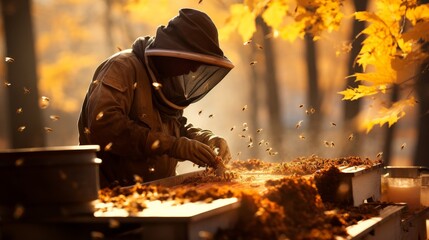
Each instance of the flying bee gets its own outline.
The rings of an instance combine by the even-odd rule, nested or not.
[[[207,117],[212,118],[214,117],[214,114],[211,114]]]
[[[305,139],[305,136],[302,134],[300,134],[299,137],[302,141],[303,140]]]
[[[42,96],[39,101],[39,105],[41,109],[45,109],[49,106],[50,102],[50,99],[48,97],[44,96]]]
[[[91,132],[89,128],[85,127],[84,129],[84,133],[87,135],[89,135]]]
[[[50,115],[49,118],[54,121],[56,121],[60,119],[60,116],[56,115]]]
[[[303,108],[304,106],[304,104],[300,104],[299,107],[299,108]]]
[[[324,143],[326,147],[330,147],[330,143],[329,142],[325,140]]]
[[[138,84],[137,82],[134,82],[133,87],[133,89],[136,89]]]
[[[311,115],[315,113],[317,111],[313,108],[309,108],[311,109],[307,109],[306,112],[307,115]]]
[[[296,125],[296,129],[300,128],[302,124],[303,120],[300,120]]]
[[[261,146],[264,142],[265,140],[262,139],[262,140],[258,142],[258,145]]]
[[[4,84],[6,87],[10,87],[12,84],[9,82],[5,81]]]
[[[100,80],[96,79],[92,81],[92,84],[96,85],[100,82],[98,81]]]
[[[238,151],[237,156],[240,156],[241,154],[241,152],[239,152]]]
[[[255,43],[256,47],[261,50],[263,49],[263,46],[257,43]]]
[[[15,60],[13,58],[9,57],[5,57],[5,62],[10,63],[14,62]]]
[[[253,61],[250,63],[251,66],[256,64],[257,63],[259,62],[255,61],[257,60]]]
[[[97,121],[103,118],[104,114],[102,111],[98,113],[96,117],[96,121]]]
[[[408,144],[404,143],[401,145],[401,150],[403,150],[406,146]]]
[[[30,93],[30,89],[25,87],[22,89],[24,90],[24,94],[29,94]]]
[[[248,126],[246,122],[245,121],[242,125],[244,129],[245,128]]]
[[[249,40],[243,43],[243,45],[250,45],[248,44],[252,43],[252,39]]]
[[[259,133],[263,131],[262,127],[261,129],[260,127],[259,130],[258,128],[256,132]]]
[[[18,132],[23,132],[26,128],[26,126],[21,126],[18,128]]]
[[[161,88],[162,86],[162,84],[157,82],[153,82],[155,83],[152,83],[153,87],[157,90]]]
[[[247,146],[248,148],[252,148],[253,146],[253,142],[250,142]]]
[[[351,141],[353,140],[354,136],[354,134],[352,133],[348,136],[348,140]]]
[[[244,105],[242,109],[242,111],[245,111],[248,107],[248,105]]]
[[[337,124],[335,122],[331,122],[331,126],[337,126]]]
[[[246,138],[246,135],[240,134],[242,135],[238,135],[242,138]]]
[[[23,108],[21,107],[17,109],[16,112],[18,114],[24,113],[23,112]]]
[[[331,140],[330,147],[334,148],[335,146],[334,142],[332,141]]]
[[[44,127],[44,130],[47,132],[53,132],[53,129],[49,127]]]
[[[378,152],[380,153],[377,153],[376,157],[379,158],[381,158],[383,156],[383,152]]]
[[[244,132],[248,130],[248,127],[245,127],[241,130]]]
[[[111,142],[109,142],[104,148],[105,151],[110,151],[112,147],[113,143]]]
[[[267,148],[266,151],[269,152],[273,149],[270,147],[271,148]]]
[[[235,125],[231,127],[230,130],[231,131],[233,131],[235,129]]]

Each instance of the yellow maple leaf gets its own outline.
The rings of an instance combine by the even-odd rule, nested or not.
[[[411,98],[401,100],[391,104],[393,105],[389,108],[382,107],[375,117],[371,117],[364,120],[361,125],[361,129],[366,129],[366,133],[370,132],[375,125],[379,125],[381,128],[386,122],[390,128],[394,124],[406,114],[405,109],[407,107],[412,107],[415,105],[416,101],[414,97],[409,97]]]
[[[383,20],[375,13],[373,12],[360,11],[354,13],[356,20],[362,21],[366,21],[372,23],[376,23],[384,25],[385,24]]]
[[[358,85],[358,87],[354,88],[349,88],[345,90],[338,92],[340,94],[344,95],[343,99],[341,100],[356,100],[363,97],[368,96],[374,95],[381,92],[384,93],[386,89],[385,85],[374,86]]]
[[[428,21],[429,19],[429,4],[423,4],[413,8],[409,9],[406,13],[406,16],[409,21],[413,24],[411,25],[415,25],[422,20],[424,20]]]
[[[356,73],[351,76],[355,76],[358,81],[363,81],[378,85],[381,84],[392,84],[397,82],[397,76],[396,71],[389,67],[387,67],[379,71],[363,73]]]

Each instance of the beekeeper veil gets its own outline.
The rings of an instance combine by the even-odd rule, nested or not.
[[[160,26],[157,30],[154,42],[145,50],[145,56],[150,65],[150,70],[154,76],[152,78],[152,82],[158,96],[165,104],[174,109],[180,110],[202,98],[222,80],[234,66],[224,55],[219,46],[217,29],[213,22],[205,13],[192,9],[180,9],[179,15],[170,20],[167,26]]]

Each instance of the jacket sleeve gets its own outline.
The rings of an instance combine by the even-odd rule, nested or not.
[[[113,154],[123,156],[132,159],[139,159],[154,155],[166,153],[170,149],[176,138],[172,136],[151,130],[149,126],[143,122],[135,119],[130,119],[129,114],[133,103],[136,77],[136,66],[128,62],[112,59],[102,65],[97,71],[87,96],[86,105],[83,110],[86,117],[87,139],[90,144],[97,144],[101,146],[102,151],[109,151]]]
[[[188,138],[196,140],[203,143],[208,144],[208,139],[209,141],[210,137],[214,136],[213,132],[209,130],[204,130],[200,128],[196,127],[195,127],[190,123],[186,124],[187,120],[185,117],[182,117],[181,124],[182,122],[182,129],[181,131],[183,136],[187,137]]]

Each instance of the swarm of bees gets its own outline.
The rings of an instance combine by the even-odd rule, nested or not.
[[[41,96],[38,100],[38,105],[40,109],[47,109],[50,105],[50,98],[46,96]],[[6,63],[10,64],[15,62],[15,59],[11,57],[5,57],[4,60]],[[24,114],[24,108],[22,107],[18,107],[15,111],[17,115],[21,115]],[[32,94],[30,88],[24,86],[23,89],[23,94],[26,95]],[[26,125],[22,125],[17,128],[17,131],[21,133],[25,131],[28,127]],[[60,117],[56,115],[50,115],[50,117],[49,117],[52,121],[56,121],[60,119]],[[53,132],[53,128],[45,126],[44,128],[43,126],[43,130],[48,133]],[[4,81],[4,86],[7,87],[11,87],[12,85],[13,84],[7,81]]]

